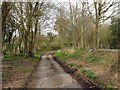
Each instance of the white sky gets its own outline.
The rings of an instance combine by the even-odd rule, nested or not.
[[[6,1],[6,2],[28,2],[28,1],[31,2],[32,1],[32,2],[35,2],[38,1],[38,0],[0,0],[0,2]],[[71,1],[72,3],[75,3],[76,2],[76,0],[51,0],[52,2],[68,2]],[[93,0],[86,0],[86,1],[93,2]],[[111,1],[119,1],[119,0],[111,0]],[[44,0],[39,0],[39,1],[44,1]],[[95,0],[99,2],[100,0]],[[110,1],[110,0],[105,0],[105,1]],[[50,0],[46,0],[46,1],[50,1]],[[77,1],[81,1],[81,0],[77,0]],[[104,1],[104,0],[103,1]]]
[[[75,0],[53,0],[51,1],[60,2],[69,2],[70,1],[74,3],[75,2],[77,1]]]

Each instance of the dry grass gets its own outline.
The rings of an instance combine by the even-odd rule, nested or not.
[[[60,51],[64,54],[57,53],[57,57],[59,58],[63,57],[61,58],[64,59],[63,61],[68,64],[70,65],[71,64],[77,68],[79,68],[76,66],[83,66],[81,67],[86,68],[90,70],[96,74],[100,78],[101,82],[105,84],[107,88],[108,87],[112,88],[114,87],[118,87],[118,71],[120,68],[118,64],[118,52],[114,52],[112,49],[112,51],[108,50],[110,51],[106,50],[108,51],[104,50],[106,51],[102,50],[104,51],[101,50],[96,52],[90,52],[86,50],[77,50],[77,51],[71,54],[64,51]],[[65,55],[67,56],[64,56]]]

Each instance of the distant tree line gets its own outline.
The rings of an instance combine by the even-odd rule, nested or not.
[[[42,0],[38,2],[2,2],[2,33],[2,51],[4,54],[8,53],[24,55],[33,57],[34,56],[34,52],[48,50],[54,50],[64,48],[71,48],[78,49],[83,48],[87,49],[93,48],[97,50],[100,49],[117,49],[119,46],[119,40],[120,32],[119,34],[120,24],[120,20],[116,16],[117,14],[115,9],[114,11],[114,8],[116,4],[116,2],[112,2],[111,0],[100,0],[100,2],[93,0],[93,3],[88,2],[90,1],[85,0],[81,0],[81,1],[77,0],[76,4],[72,4],[71,2],[67,3],[61,3],[57,5],[56,5],[51,2],[45,1],[46,0]],[[48,32],[46,36],[41,34],[42,30],[48,28],[48,27],[51,23],[49,23],[54,14],[49,14],[55,12],[55,23],[52,23],[52,26],[54,25],[54,30],[59,33],[56,36],[53,32]],[[105,23],[108,19],[111,19],[111,24]],[[107,13],[111,10],[112,10],[110,14],[108,16]]]

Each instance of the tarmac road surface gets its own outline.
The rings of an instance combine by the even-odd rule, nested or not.
[[[31,80],[30,85],[29,83],[28,87],[32,88],[30,87],[35,88],[83,88],[77,83],[78,82],[74,79],[62,69],[58,63],[54,60],[52,55],[49,53],[44,54],[41,58],[41,60],[37,68],[37,70],[35,74],[34,72],[33,78]]]

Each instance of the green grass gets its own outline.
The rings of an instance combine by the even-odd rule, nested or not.
[[[82,65],[80,65],[73,63],[69,63],[68,66],[76,68],[80,70],[80,73],[84,75],[89,78],[95,80],[100,78],[95,74],[95,73],[90,70],[85,69]]]
[[[89,70],[82,68],[80,71],[82,74],[89,78],[95,80],[100,78],[95,74],[95,73],[90,70]]]
[[[72,54],[70,54],[64,51],[60,51],[55,53],[55,56],[59,59],[63,61],[67,61],[64,59],[78,59],[83,58],[81,56],[84,52],[85,54],[85,50],[75,50],[77,51]]]
[[[73,59],[79,59],[80,57],[80,55],[78,54],[71,54],[67,56],[66,59],[72,58]]]
[[[69,63],[68,66],[73,67],[79,69],[80,69],[84,66],[81,65],[78,65],[74,63]]]
[[[27,59],[34,61],[32,62],[37,61],[40,59],[41,53],[42,52],[36,52],[35,54],[34,52],[34,57],[29,57],[20,55],[16,55],[16,56],[10,53],[5,54],[3,60],[5,61],[9,61],[13,62],[23,59],[29,60]]]
[[[8,53],[4,55],[4,58],[11,58],[15,55],[10,54],[12,53]]]
[[[39,57],[43,54],[41,52],[37,52],[34,54],[34,58],[41,58]]]
[[[9,53],[8,53],[4,55],[4,59],[2,60],[11,61],[15,61],[16,59],[16,58],[13,54]]]
[[[65,60],[68,55],[67,53],[63,51],[59,51],[60,52],[56,52],[54,55],[60,60],[65,61]]]
[[[92,63],[100,63],[103,58],[99,55],[95,56],[96,55],[89,55],[91,56],[87,56],[84,60],[89,62]]]
[[[113,63],[115,59],[115,56],[117,56],[117,53],[109,52],[110,53],[102,51],[98,52],[100,51],[96,52],[89,52],[89,50],[79,49],[81,50],[76,50],[75,52],[71,54],[68,52],[63,51],[57,52],[56,51],[55,55],[59,60],[66,61],[70,59],[74,59],[87,62],[89,63],[93,63],[99,65],[101,65],[108,68],[109,66],[110,68]]]
[[[81,59],[83,54],[87,51],[83,49],[80,50],[76,50],[73,54],[69,54],[66,58],[69,59],[69,58],[76,59]]]
[[[56,52],[55,54],[56,58],[57,56],[58,58],[63,60],[64,59],[78,59],[83,60],[83,56],[81,55],[84,55],[86,52],[86,50],[82,49],[80,50],[76,50],[74,53],[70,54],[64,51]]]

